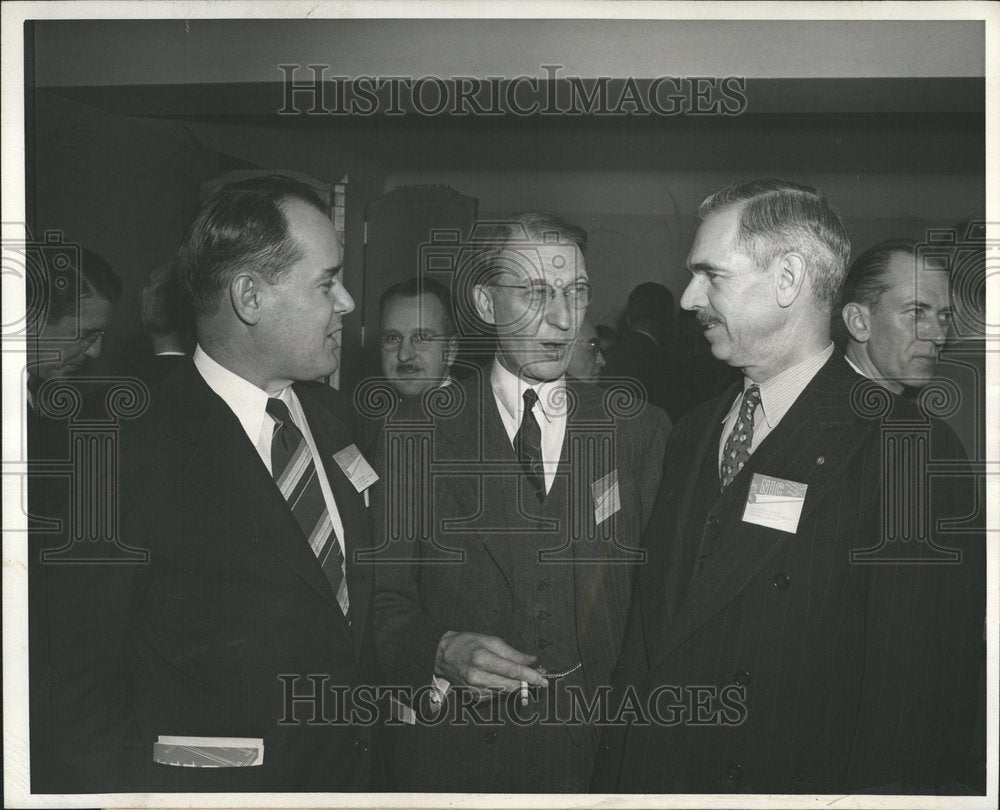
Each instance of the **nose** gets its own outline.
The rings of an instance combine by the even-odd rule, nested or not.
[[[571,328],[573,321],[576,316],[576,312],[568,303],[565,296],[561,294],[560,289],[547,304],[545,312],[545,320],[551,325],[555,326],[564,332]],[[580,320],[583,316],[581,312]]]
[[[411,338],[404,336],[399,346],[397,353],[397,359],[401,362],[406,362],[414,358],[416,354],[415,350],[413,347]]]
[[[352,312],[355,307],[355,301],[345,287],[339,286],[336,292],[335,301],[335,311],[341,315],[346,315]]]
[[[696,310],[704,307],[704,293],[702,289],[701,275],[693,275],[682,295],[680,301],[680,307],[685,310]]]
[[[595,364],[598,370],[603,369],[606,365],[606,360],[602,351],[599,350],[596,355]]]
[[[100,336],[90,344],[84,352],[84,356],[94,359],[98,358],[102,350],[103,336]]]
[[[948,334],[948,325],[939,319],[933,318],[928,318],[918,334],[919,339],[931,342],[940,349],[946,341]]]

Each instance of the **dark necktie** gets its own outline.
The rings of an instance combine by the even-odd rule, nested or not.
[[[348,615],[349,603],[343,553],[324,499],[311,452],[302,434],[293,421],[286,405],[280,399],[268,398],[266,412],[276,421],[271,446],[272,475],[317,558],[336,596],[344,616]]]
[[[755,410],[761,399],[759,387],[754,383],[745,390],[736,421],[724,445],[720,467],[721,490],[724,491],[743,468],[751,453],[753,435]]]
[[[514,446],[519,461],[540,502],[544,502],[545,496],[544,471],[542,460],[541,441],[541,433],[539,425],[533,414],[532,410],[538,399],[536,392],[529,388],[523,394],[523,410],[521,423],[514,439]]]

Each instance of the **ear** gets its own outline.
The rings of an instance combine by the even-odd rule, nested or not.
[[[485,322],[492,325],[496,323],[494,311],[494,307],[493,294],[487,285],[475,285],[473,292],[473,296],[474,302],[478,316]]]
[[[871,336],[871,311],[865,303],[850,302],[843,306],[841,315],[847,329],[853,339],[861,344],[869,341]]]
[[[241,273],[234,277],[229,288],[230,298],[234,311],[239,319],[248,325],[256,324],[260,319],[262,311],[262,290],[260,281],[255,275],[248,273]]]
[[[777,302],[783,309],[791,306],[798,298],[807,282],[807,271],[805,261],[801,255],[793,251],[782,256],[778,261],[777,273],[775,281]]]
[[[444,356],[444,360],[446,367],[450,368],[456,359],[459,347],[459,341],[457,336],[452,336],[448,341]]]

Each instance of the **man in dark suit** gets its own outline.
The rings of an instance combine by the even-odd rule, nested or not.
[[[743,371],[743,384],[699,407],[680,422],[671,436],[658,503],[646,534],[647,563],[642,567],[594,786],[599,791],[800,793],[968,791],[967,761],[975,702],[979,642],[985,607],[982,537],[964,535],[958,525],[967,511],[955,510],[960,469],[936,477],[910,463],[906,448],[930,445],[928,417],[853,372],[829,342],[829,315],[851,250],[842,222],[816,190],[791,183],[772,179],[732,184],[708,198],[699,209],[702,223],[687,261],[692,277],[680,304],[697,312],[715,356]],[[957,518],[947,534],[938,520]]]
[[[496,330],[499,350],[486,375],[468,378],[453,400],[442,388],[423,429],[403,425],[377,458],[386,465],[385,545],[377,555],[375,622],[378,652],[389,681],[416,690],[413,722],[400,729],[393,775],[398,790],[512,792],[585,791],[596,748],[596,732],[579,705],[605,689],[621,644],[636,549],[658,481],[669,421],[660,410],[644,408],[634,389],[604,391],[564,376],[590,296],[583,231],[547,214],[523,214],[506,224],[462,287],[472,291],[477,315]],[[392,464],[409,458],[405,470]]]
[[[370,635],[370,573],[356,565],[355,552],[371,544],[364,490],[371,481],[356,453],[357,438],[349,401],[315,380],[335,370],[342,319],[355,305],[342,283],[342,254],[335,229],[315,193],[298,183],[275,175],[221,187],[208,195],[179,252],[178,272],[196,313],[198,348],[166,379],[146,414],[123,426],[120,438],[120,526],[115,539],[145,556],[144,563],[56,565],[49,571],[52,606],[50,645],[56,682],[54,735],[67,787],[77,791],[363,791],[371,788],[376,741],[370,717],[357,717],[356,687],[377,683],[377,664]]]
[[[648,402],[665,410],[673,421],[679,418],[680,392],[676,390],[677,383],[674,359],[670,356],[672,337],[674,296],[667,287],[655,282],[646,282],[636,286],[629,295],[626,310],[628,329],[609,352],[607,363],[602,375],[612,385],[616,379],[633,380],[640,384]]]

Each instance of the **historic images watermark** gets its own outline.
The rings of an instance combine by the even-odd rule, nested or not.
[[[368,685],[348,686],[332,683],[328,674],[279,674],[282,703],[281,725],[314,725],[355,726],[388,725],[515,726],[580,724],[598,726],[647,725],[676,726],[739,726],[748,718],[745,684],[658,685],[642,698],[634,685],[618,690],[603,684],[590,691],[581,685],[554,680],[544,694],[532,687],[527,695],[516,692],[483,697],[477,690],[459,687],[453,688],[442,702],[434,699],[438,691],[434,686]]]
[[[283,104],[276,112],[284,116],[364,116],[379,115],[400,116],[411,114],[427,117],[448,116],[613,116],[740,115],[748,109],[747,83],[744,77],[685,77],[625,78],[564,76],[562,65],[541,65],[544,75],[507,77],[372,76],[328,75],[331,66],[318,64],[282,64],[278,66],[284,80]]]

